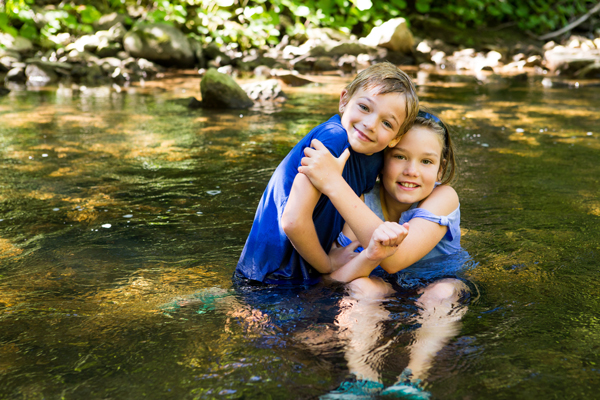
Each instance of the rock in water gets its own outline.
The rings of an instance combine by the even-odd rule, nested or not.
[[[188,41],[185,35],[175,27],[164,24],[156,23],[136,27],[125,35],[123,42],[125,50],[130,53],[133,57],[142,58],[165,65],[181,67],[192,67],[194,64],[195,57]]]
[[[27,83],[32,86],[43,86],[55,83],[58,79],[58,77],[52,68],[39,64],[29,64],[26,68],[25,73],[27,77]]]
[[[395,18],[386,22],[380,26],[373,28],[367,37],[359,39],[359,43],[369,46],[379,46],[387,48],[393,51],[400,51],[404,53],[410,53],[414,44],[414,38],[408,27],[404,18]]]
[[[249,108],[254,104],[243,89],[228,75],[220,73],[215,68],[209,68],[200,83],[200,88],[202,99],[202,106],[205,108],[230,108],[234,109],[245,108]]]

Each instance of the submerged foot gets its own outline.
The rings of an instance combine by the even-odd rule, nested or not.
[[[351,400],[366,399],[370,399],[379,394],[384,387],[381,383],[368,380],[358,380],[353,375],[342,382],[338,388],[318,398],[321,400],[329,400],[346,399]]]
[[[175,300],[169,303],[161,305],[159,308],[162,312],[168,315],[173,312],[182,307],[189,306],[198,305],[199,309],[196,311],[199,315],[215,309],[216,301],[232,294],[228,291],[217,287],[212,287],[199,290],[199,291],[189,296]]]
[[[431,398],[431,394],[423,389],[421,385],[421,380],[412,380],[412,373],[410,369],[406,368],[402,373],[395,384],[383,390],[380,394],[386,398],[397,398],[415,400],[428,400]]]

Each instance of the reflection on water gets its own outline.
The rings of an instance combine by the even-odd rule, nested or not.
[[[118,91],[110,88],[61,89],[32,92],[14,91],[0,102],[0,398],[243,398],[317,397],[338,386],[348,371],[344,339],[337,335],[336,317],[344,310],[344,293],[335,288],[264,289],[247,293],[232,289],[231,276],[251,224],[257,202],[274,168],[301,136],[336,112],[341,83],[338,79],[333,84],[289,90],[290,100],[276,112],[188,110],[178,98],[194,94],[198,81]],[[436,354],[428,374],[428,390],[438,398],[593,398],[600,382],[598,288],[600,194],[598,157],[600,148],[600,94],[592,88],[547,88],[536,82],[515,83],[501,78],[488,78],[483,84],[471,78],[421,76],[418,96],[452,124],[461,159],[457,190],[461,198],[464,246],[478,264],[467,276],[480,291],[479,301],[470,304],[457,335]],[[414,336],[409,321],[418,314],[419,305],[400,295],[380,304],[384,322],[376,343],[389,343],[380,372],[384,383],[389,386],[409,363]]]

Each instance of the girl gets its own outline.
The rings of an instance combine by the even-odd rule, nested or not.
[[[345,162],[345,154],[337,160],[316,141],[307,149],[299,171],[307,175],[315,187],[330,199],[347,223],[338,238],[339,245],[357,247],[361,244],[369,246],[348,263],[330,275],[332,279],[349,283],[350,295],[337,320],[339,333],[348,337],[349,348],[346,354],[348,365],[356,380],[344,383],[324,398],[347,394],[376,393],[383,389],[377,367],[384,352],[373,348],[379,338],[378,329],[389,314],[382,308],[380,300],[393,292],[390,284],[377,277],[368,277],[378,264],[388,273],[397,275],[397,283],[406,289],[416,287],[421,295],[417,302],[420,311],[416,322],[421,325],[415,332],[415,339],[410,348],[410,362],[395,384],[382,392],[384,394],[411,395],[417,398],[428,398],[429,394],[421,389],[419,382],[425,378],[433,357],[457,331],[457,324],[465,309],[458,310],[456,304],[468,287],[454,276],[463,263],[435,263],[437,257],[461,252],[460,241],[460,216],[459,199],[454,189],[448,185],[454,177],[456,168],[453,144],[446,125],[432,113],[420,110],[413,126],[394,147],[386,149],[379,183],[361,199],[348,189],[340,174]]]

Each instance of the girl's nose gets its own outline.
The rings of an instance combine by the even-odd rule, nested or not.
[[[417,176],[418,174],[418,170],[414,162],[407,162],[409,163],[405,166],[404,173],[405,175],[410,176]]]

